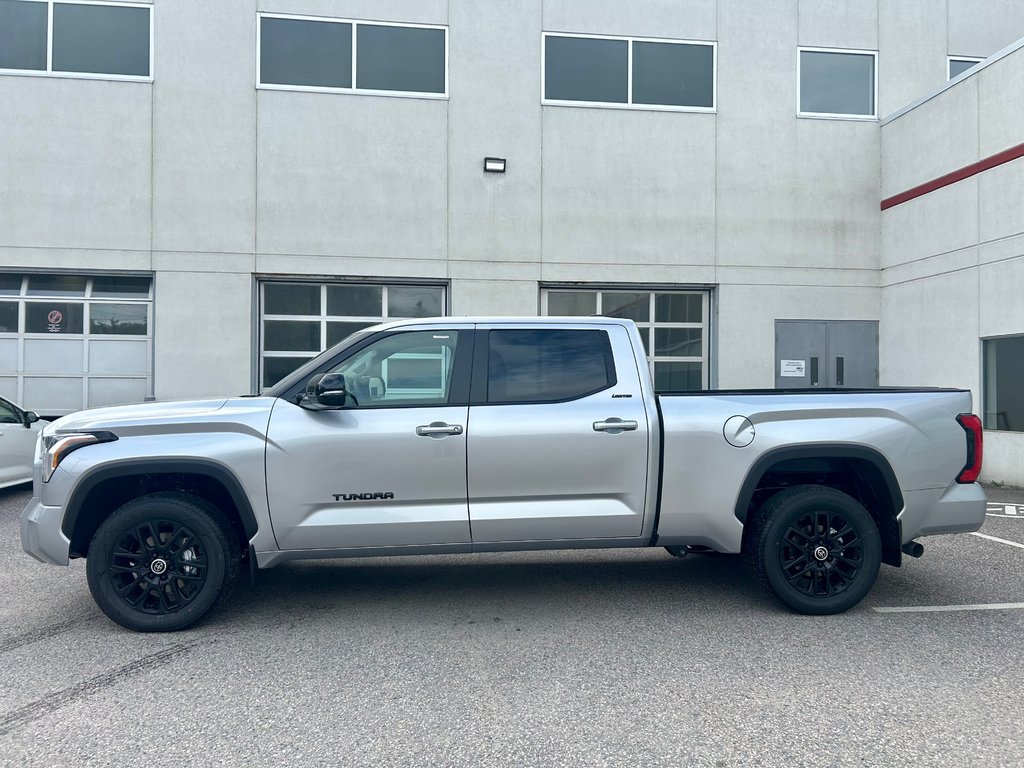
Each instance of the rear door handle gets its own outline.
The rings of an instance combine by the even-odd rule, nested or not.
[[[617,434],[624,431],[631,431],[639,429],[637,421],[629,420],[625,421],[616,417],[612,417],[602,421],[593,422],[593,429],[596,431],[603,431],[612,434]]]
[[[428,425],[417,426],[415,431],[417,435],[431,437],[442,437],[445,435],[457,435],[462,434],[464,428],[460,425],[450,425],[444,422],[433,422]]]

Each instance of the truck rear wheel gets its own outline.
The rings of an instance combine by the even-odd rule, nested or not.
[[[797,612],[818,615],[840,613],[857,604],[871,590],[881,563],[881,542],[877,527],[869,512],[851,496],[826,486],[808,485],[784,490],[770,498],[759,511],[748,545],[748,554],[754,574],[764,587]]]
[[[192,625],[229,594],[240,565],[238,544],[218,510],[201,499],[182,493],[155,493],[129,501],[102,523],[90,543],[86,568],[89,588],[98,606],[114,622],[136,631],[176,631]]]

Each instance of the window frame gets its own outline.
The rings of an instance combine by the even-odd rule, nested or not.
[[[540,93],[542,106],[560,106],[590,108],[669,112],[679,112],[713,114],[717,113],[718,79],[718,68],[717,41],[613,35],[605,35],[544,30],[541,35]],[[618,41],[627,43],[627,103],[582,101],[546,98],[546,41],[548,37],[556,37]],[[712,47],[712,107],[704,107],[673,105],[633,104],[633,42],[650,43],[663,43]]]
[[[262,90],[380,96],[437,100],[449,100],[450,56],[449,26],[445,25],[380,21],[322,16],[258,11],[256,15],[256,43],[255,47],[256,89]],[[351,52],[351,66],[352,84],[350,88],[263,83],[261,68],[262,18],[270,18],[345,24],[350,24],[352,29]],[[359,88],[357,85],[358,25],[444,30],[444,93],[436,93],[416,91],[399,91]]]
[[[1009,433],[1024,434],[1024,425],[1019,425],[1014,428],[1009,426],[1008,419],[1005,427],[999,427],[999,418],[1002,413],[1005,418],[1006,411],[989,410],[992,405],[998,406],[998,354],[994,362],[990,362],[989,344],[995,344],[1001,341],[1020,340],[1024,345],[1024,333],[1012,333],[980,338],[980,388],[981,414],[983,430]],[[990,380],[989,367],[994,367],[995,381]],[[990,390],[995,396],[996,404],[990,404]],[[995,423],[993,426],[990,420],[990,414]]]
[[[645,346],[644,353],[652,385],[656,380],[656,363],[684,362],[701,364],[701,391],[707,391],[711,386],[712,380],[713,311],[712,307],[713,289],[702,287],[613,284],[568,284],[546,283],[540,286],[539,313],[542,317],[555,317],[549,313],[549,293],[578,293],[595,294],[595,315],[602,317],[604,294],[629,293],[648,294],[648,321],[636,321],[639,333],[647,338],[649,350]],[[700,323],[684,322],[656,321],[657,296],[667,294],[698,295],[702,297]],[[660,329],[701,329],[701,356],[656,355],[655,330]]]
[[[878,85],[879,71],[877,50],[855,49],[803,46],[797,46],[796,95],[797,118],[852,120],[869,122],[878,120]],[[803,52],[814,53],[825,53],[867,55],[872,57],[872,114],[831,113],[825,112],[806,112],[801,109],[802,99],[801,75],[802,71],[802,56]]]
[[[46,70],[6,69],[0,67],[0,75],[9,75],[132,82],[154,83],[154,16],[155,8],[152,3],[130,2],[123,0],[14,0],[18,2],[31,2],[47,6]],[[53,38],[54,8],[55,4],[140,8],[147,9],[149,14],[149,72],[148,76],[136,75],[72,72],[61,70],[53,70]]]
[[[971,62],[973,66],[956,76],[957,78],[967,73],[976,65],[984,61],[986,59],[977,57],[947,55],[947,82],[951,81],[955,79],[950,72],[952,63],[955,61],[960,62]]]

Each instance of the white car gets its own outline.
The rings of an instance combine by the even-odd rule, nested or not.
[[[0,396],[0,489],[31,481],[36,442],[43,425],[37,414],[31,411],[26,411]]]

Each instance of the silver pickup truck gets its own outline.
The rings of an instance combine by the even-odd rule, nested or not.
[[[21,517],[23,549],[43,562],[61,565],[86,556],[89,587],[102,612],[124,627],[148,632],[188,627],[226,597],[239,573],[295,559],[542,549],[660,546],[679,557],[694,549],[745,554],[757,579],[791,609],[808,614],[834,614],[857,604],[871,588],[881,563],[899,566],[903,554],[921,555],[920,536],[978,530],[985,518],[986,496],[976,481],[982,459],[982,431],[966,390],[908,389],[655,393],[640,333],[630,320],[595,318],[437,318],[387,323],[356,332],[259,396],[96,409],[60,418],[41,433],[35,465],[34,496]]]

